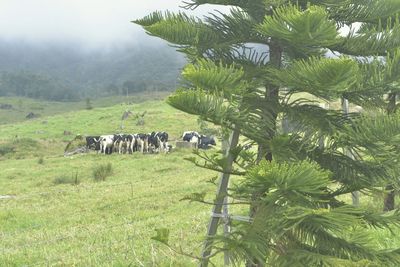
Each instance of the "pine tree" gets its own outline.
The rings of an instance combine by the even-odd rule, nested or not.
[[[250,209],[250,222],[233,221],[231,234],[208,236],[201,264],[206,267],[210,257],[227,250],[233,263],[247,261],[248,266],[362,266],[370,265],[387,266],[400,266],[400,251],[394,248],[383,251],[369,244],[368,235],[377,228],[388,229],[393,226],[399,226],[399,214],[397,210],[383,214],[365,206],[356,207],[342,200],[353,191],[369,193],[393,181],[398,173],[400,116],[383,114],[388,104],[383,100],[386,94],[392,96],[397,92],[400,79],[400,0],[341,0],[301,1],[279,0],[193,0],[185,3],[187,9],[193,9],[205,4],[232,6],[229,14],[215,13],[201,19],[181,13],[176,14],[156,12],[134,22],[142,26],[149,34],[166,40],[187,56],[189,63],[182,72],[182,88],[169,97],[168,103],[177,109],[200,116],[202,120],[214,123],[232,132],[229,148],[223,154],[197,153],[200,159],[191,159],[196,165],[222,173],[220,186],[227,185],[231,174],[236,182],[227,190],[220,191],[215,200],[214,212],[221,213],[223,199],[228,195],[233,202],[238,201]],[[339,109],[326,109],[320,106],[321,102],[331,103],[340,99],[348,99],[350,103],[372,111],[365,114],[345,114]],[[257,153],[243,149],[239,142],[243,137],[259,145]],[[286,121],[292,122],[290,129],[283,129],[281,124]],[[347,35],[340,32],[345,28],[349,29]]]

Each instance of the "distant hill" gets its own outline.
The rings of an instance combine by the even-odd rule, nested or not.
[[[0,96],[21,96],[54,100],[72,100],[80,98],[120,94],[124,94],[135,91],[152,90],[162,91],[167,90],[173,90],[176,86],[180,71],[186,60],[172,48],[165,45],[152,43],[139,45],[127,44],[102,51],[87,51],[65,44],[54,44],[42,46],[21,42],[12,42],[0,41]]]

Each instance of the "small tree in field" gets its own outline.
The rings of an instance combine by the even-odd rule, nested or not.
[[[200,159],[191,159],[196,165],[222,173],[208,234],[200,261],[206,267],[211,257],[229,250],[229,259],[238,264],[245,261],[248,266],[399,266],[400,262],[400,251],[395,248],[382,250],[369,244],[368,237],[376,228],[386,229],[399,225],[400,216],[397,210],[383,214],[366,206],[356,207],[343,200],[353,191],[374,192],[397,177],[399,166],[400,117],[396,115],[388,116],[382,112],[386,106],[382,96],[395,92],[400,78],[400,2],[391,0],[332,0],[310,1],[271,0],[193,0],[185,3],[187,8],[193,9],[205,3],[232,6],[229,14],[216,13],[200,19],[181,13],[176,14],[156,12],[134,22],[144,27],[148,33],[166,40],[187,56],[189,63],[182,72],[183,86],[168,99],[168,103],[177,109],[200,116],[202,120],[213,123],[231,131],[231,139],[226,151],[215,155],[198,153]],[[250,220],[233,222],[230,234],[220,235],[214,231],[221,215],[222,201],[228,194],[232,202],[238,201],[249,210]],[[345,114],[339,109],[323,109],[320,102],[331,102],[346,99],[367,109],[374,108],[372,114]],[[239,142],[241,136],[259,145],[256,153],[243,149]],[[295,124],[290,131],[282,128],[282,121],[289,121]],[[229,175],[242,176],[228,188]],[[202,201],[200,193],[192,199]],[[346,35],[340,33],[345,27],[349,30]]]

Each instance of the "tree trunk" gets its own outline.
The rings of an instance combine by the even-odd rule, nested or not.
[[[395,206],[395,192],[394,188],[392,184],[388,184],[385,188],[386,192],[384,200],[384,205],[383,210],[386,211],[394,210]],[[394,92],[389,94],[389,101],[388,105],[387,110],[388,115],[392,114],[396,112],[396,98],[397,94]]]
[[[385,188],[386,192],[387,192],[385,196],[384,203],[384,211],[389,211],[394,210],[395,206],[395,193],[393,185],[387,185]]]
[[[342,109],[343,113],[347,116],[349,112],[349,104],[348,100],[342,97]],[[359,204],[359,193],[358,191],[354,191],[351,193],[352,199],[352,203],[354,206],[358,206]],[[354,157],[352,153],[351,154],[351,150],[347,149],[345,152],[346,155],[353,160],[354,160]]]
[[[266,84],[265,101],[265,116],[265,120],[272,120],[272,124],[274,125],[273,129],[265,129],[265,140],[272,140],[276,134],[277,124],[277,115],[278,117],[277,108],[279,105],[279,87],[275,86],[276,85]],[[278,43],[273,40],[271,40],[269,47],[270,64],[276,68],[280,68],[282,63],[282,47]],[[257,163],[264,159],[270,162],[273,160],[273,156],[269,148],[264,145],[260,144],[258,148]],[[261,262],[256,259],[246,262],[246,267],[261,267],[265,266],[265,262]],[[251,204],[249,214],[250,218],[254,217],[256,213],[258,208],[255,204]],[[260,196],[256,195],[252,195],[252,203],[256,203]]]

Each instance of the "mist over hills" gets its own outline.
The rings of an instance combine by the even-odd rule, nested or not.
[[[185,59],[172,48],[164,44],[153,42],[142,44],[137,42],[125,43],[102,49],[89,50],[72,43],[56,43],[38,44],[20,41],[0,41],[0,96],[21,96],[54,100],[73,100],[88,97],[96,97],[117,94],[123,94],[146,90],[173,90],[176,86],[181,68],[185,63]]]

